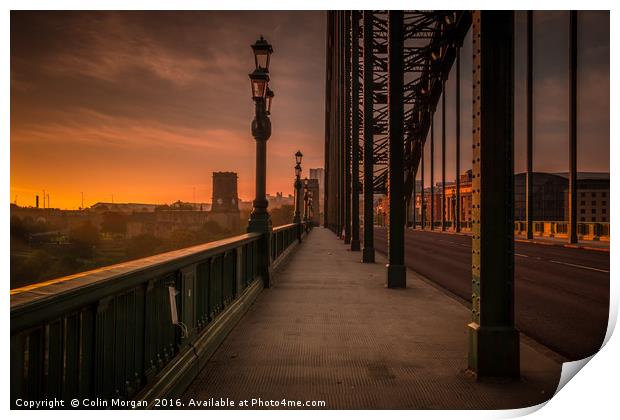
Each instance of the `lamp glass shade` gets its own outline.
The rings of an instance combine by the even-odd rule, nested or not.
[[[301,164],[303,155],[301,152],[301,151],[298,150],[295,154],[296,162],[298,165]]]
[[[273,51],[272,47],[262,36],[251,46],[254,54],[255,61],[255,65],[257,69],[262,69],[268,72],[270,61],[270,57]]]
[[[253,99],[266,98],[268,87],[269,78],[269,74],[260,69],[255,69],[249,76],[251,81],[252,93]]]
[[[270,114],[272,102],[274,95],[273,91],[271,89],[267,88],[267,109],[267,113]]]
[[[253,98],[264,98],[265,96],[265,92],[267,84],[267,82],[263,80],[257,80],[253,79],[252,82],[252,94]]]

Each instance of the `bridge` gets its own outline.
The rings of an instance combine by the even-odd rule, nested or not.
[[[527,12],[528,87],[526,201],[526,222],[514,221],[514,12],[464,11],[406,12],[343,11],[327,13],[324,226],[315,226],[309,219],[308,193],[303,195],[298,154],[294,223],[272,228],[265,192],[272,92],[269,86],[269,58],[274,49],[262,37],[253,46],[257,67],[251,75],[256,114],[251,130],[256,142],[256,196],[247,234],[11,290],[11,404],[18,409],[26,401],[79,400],[80,408],[132,407],[146,401],[149,408],[518,408],[548,401],[557,388],[562,362],[588,356],[600,348],[606,329],[609,300],[609,255],[600,244],[609,226],[577,222],[577,12],[570,12],[570,124],[568,192],[568,221],[552,228],[566,237],[535,241],[536,232],[545,233],[545,222],[534,220],[532,149],[532,12]],[[463,202],[457,175],[452,221],[443,187],[439,220],[435,220],[435,200],[416,190],[416,179],[424,176],[425,150],[434,153],[434,116],[438,107],[443,108],[441,124],[445,127],[446,81],[451,73],[456,76],[456,98],[460,98],[460,52],[469,33],[473,43],[472,221],[461,218]],[[456,175],[460,174],[460,101],[456,100]],[[385,218],[375,213],[374,194],[386,194]],[[442,183],[445,187],[445,150],[442,146]],[[431,157],[431,189],[434,182],[434,161]]]

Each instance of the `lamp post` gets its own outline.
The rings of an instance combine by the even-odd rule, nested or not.
[[[309,232],[311,227],[313,226],[314,214],[313,205],[313,201],[314,197],[312,191],[308,191],[307,212],[306,232]]]
[[[295,199],[294,216],[293,223],[301,223],[301,218],[300,214],[301,210],[301,194],[302,182],[300,178],[302,172],[301,163],[303,155],[300,151],[297,151],[295,155],[296,162],[295,171],[295,179],[294,183]]]
[[[247,230],[262,234],[261,244],[258,248],[258,263],[259,275],[262,277],[265,289],[270,286],[270,238],[272,230],[272,224],[270,216],[267,210],[268,204],[266,197],[266,143],[271,134],[271,123],[269,117],[272,99],[274,95],[268,86],[270,57],[273,51],[272,47],[262,36],[251,46],[255,60],[255,69],[249,76],[251,82],[252,96],[255,106],[255,117],[251,125],[252,134],[256,142],[256,194],[253,204],[253,210],[251,214]]]
[[[305,224],[308,220],[308,203],[309,197],[308,182],[308,178],[306,177],[303,182],[304,190],[304,215],[303,220]]]

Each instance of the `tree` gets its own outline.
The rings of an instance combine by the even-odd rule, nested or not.
[[[163,241],[162,239],[150,234],[141,234],[129,239],[127,246],[127,252],[126,250],[127,257],[134,258],[138,258],[153,255],[159,252]]]
[[[95,248],[99,243],[99,233],[96,227],[90,221],[86,221],[81,225],[71,230],[69,234],[69,238],[72,245],[72,252],[78,257],[88,258],[92,256]]]
[[[127,231],[127,224],[128,218],[125,214],[117,212],[104,212],[103,215],[103,219],[101,225],[101,231],[107,233],[125,234]]]
[[[281,207],[275,208],[271,210],[271,214],[272,224],[274,227],[289,224],[293,222],[294,211],[294,207],[291,205],[282,205]]]

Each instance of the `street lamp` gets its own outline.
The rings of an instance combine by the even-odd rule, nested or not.
[[[273,48],[261,35],[259,39],[251,46],[254,54],[255,62],[255,67],[258,69],[262,69],[267,72],[269,71],[270,57],[273,52]]]
[[[304,222],[308,222],[308,205],[309,197],[308,182],[308,178],[306,177],[303,182],[304,190],[304,219],[303,217]]]
[[[301,152],[298,151],[295,155],[296,160],[296,164],[294,168],[295,172],[295,179],[294,183],[295,199],[294,217],[293,222],[297,224],[301,223],[301,214],[300,216],[301,208],[301,196],[302,182],[300,178],[302,171],[301,164],[300,166],[301,158],[297,156],[301,156]],[[299,234],[297,239],[300,239]]]
[[[256,195],[253,203],[253,207],[248,226],[248,232],[256,232],[262,234],[261,241],[258,251],[259,272],[263,279],[265,288],[270,287],[270,277],[269,273],[270,263],[270,240],[272,229],[271,218],[267,210],[268,204],[266,197],[266,143],[271,135],[271,123],[268,115],[271,108],[271,102],[274,95],[269,86],[269,70],[270,56],[273,51],[272,47],[262,36],[251,46],[255,60],[255,69],[249,76],[251,84],[251,92],[255,107],[255,115],[251,127],[252,134],[256,142]]]
[[[301,164],[303,155],[301,151],[298,150],[295,154],[296,162],[297,165],[299,165]]]

